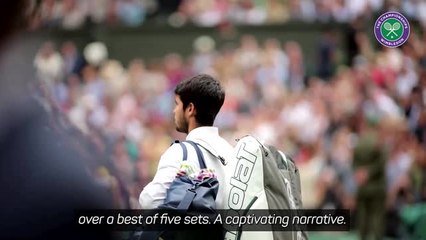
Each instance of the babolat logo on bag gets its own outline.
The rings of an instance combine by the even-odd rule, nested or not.
[[[247,192],[248,183],[252,175],[255,164],[258,157],[247,150],[247,144],[243,143],[240,146],[236,155],[236,159],[238,159],[237,164],[234,170],[234,173],[231,178],[229,182],[231,186],[231,188],[229,192],[228,205],[231,209],[240,210],[243,206],[246,190]]]

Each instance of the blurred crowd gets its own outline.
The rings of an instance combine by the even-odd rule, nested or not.
[[[282,23],[290,21],[321,22],[333,21],[342,23],[346,23],[363,16],[369,17],[380,12],[391,11],[399,11],[411,20],[416,19],[424,26],[426,26],[426,2],[421,0],[318,0],[314,1],[308,0],[90,0],[41,0],[39,13],[33,22],[33,27],[42,26],[50,26],[68,29],[77,29],[88,23],[99,23],[111,25],[119,24],[132,27],[139,26],[150,19],[166,22],[173,26],[179,27],[187,23],[191,23],[200,26],[214,26],[226,24],[247,24],[252,25]]]
[[[385,195],[383,206],[390,212],[411,204],[426,201],[426,45],[426,33],[412,33],[409,40],[400,48],[387,48],[375,49],[363,32],[354,35],[356,50],[350,64],[344,64],[334,57],[336,49],[329,47],[333,41],[326,33],[317,50],[318,59],[322,59],[316,73],[310,77],[306,75],[304,51],[297,41],[281,42],[273,38],[260,42],[251,35],[243,35],[237,47],[225,46],[217,50],[214,40],[205,35],[196,39],[193,54],[187,58],[175,53],[166,54],[160,61],[138,58],[126,64],[107,57],[107,47],[101,43],[92,43],[84,49],[78,49],[73,42],[65,42],[58,46],[51,42],[44,43],[35,57],[34,62],[45,98],[54,106],[51,111],[67,116],[58,123],[68,126],[74,134],[84,136],[87,142],[76,143],[88,155],[98,154],[101,158],[92,163],[92,175],[115,195],[116,206],[138,208],[137,198],[144,185],[153,177],[160,156],[173,140],[185,137],[175,131],[173,121],[174,88],[179,81],[199,73],[208,73],[220,80],[226,89],[225,103],[215,122],[225,137],[234,145],[237,138],[248,134],[252,134],[288,153],[300,168],[304,206],[308,208],[327,207],[356,209],[357,205],[357,191],[366,185],[355,161],[358,151],[363,152],[363,136],[367,133],[375,134],[377,141],[376,146],[383,161],[378,163],[378,169],[383,168],[383,179],[379,181],[366,181],[367,185],[382,184]]]

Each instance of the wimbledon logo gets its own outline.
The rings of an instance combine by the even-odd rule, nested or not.
[[[401,14],[397,12],[386,12],[379,17],[375,23],[374,30],[375,36],[378,41],[383,45],[387,47],[394,48],[398,47],[404,44],[408,39],[410,32],[410,26],[408,20]]]

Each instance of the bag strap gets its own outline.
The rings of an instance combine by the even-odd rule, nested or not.
[[[196,195],[196,192],[192,189],[188,189],[185,195],[177,207],[177,209],[187,211]],[[206,167],[204,156],[198,145],[195,142],[191,141],[184,141],[186,142],[193,146],[196,151],[200,167],[200,169],[205,169]],[[179,142],[183,150],[183,161],[186,161],[188,156],[187,151],[187,149],[184,143],[185,142]]]
[[[200,165],[200,169],[204,169],[207,168],[205,163],[205,159],[203,154],[198,144],[190,140],[184,141],[182,142],[178,140],[175,140],[172,144],[172,145],[175,143],[179,143],[182,148],[183,152],[183,161],[186,161],[188,156],[188,153],[186,145],[184,143],[186,142],[193,146],[196,151],[198,159],[199,165]],[[221,160],[222,162],[222,157],[218,156]],[[208,151],[210,150],[205,149]]]
[[[189,141],[184,141],[186,142],[193,146],[195,149],[197,154],[199,165],[200,165],[200,169],[204,169],[207,168],[205,162],[204,156],[199,146],[195,142],[188,140]],[[186,147],[187,146],[182,146],[182,147],[184,151],[184,162],[185,160],[185,155],[187,158]],[[183,142],[180,144],[184,145]]]
[[[183,161],[186,161],[187,159],[187,154],[188,156],[187,152],[187,148],[184,143],[180,142],[178,142],[182,148],[183,152]]]

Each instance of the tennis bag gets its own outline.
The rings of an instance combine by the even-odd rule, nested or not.
[[[267,210],[278,209],[282,210],[299,209],[302,207],[300,178],[298,170],[291,158],[287,157],[284,153],[271,146],[264,145],[252,136],[246,136],[239,139],[234,151],[234,157],[226,166],[226,203],[225,205],[228,211],[236,210],[248,214],[251,210],[258,209]],[[244,227],[240,227],[237,231],[232,230],[226,232],[225,240],[261,240],[307,239],[307,234],[303,231],[272,231],[272,226],[269,231],[244,231]]]
[[[202,179],[195,179],[185,175],[176,177],[167,191],[166,197],[163,204],[158,207],[159,210],[168,211],[169,216],[181,216],[182,218],[186,216],[196,216],[202,214],[212,220],[215,215],[217,215],[215,201],[219,187],[219,182],[215,176],[209,176]],[[131,239],[146,240],[156,240],[160,238],[166,240],[190,240],[194,239],[213,240],[222,240],[224,235],[222,225],[216,224],[208,224],[204,225],[198,225],[194,228],[189,230],[173,230],[165,229],[158,231],[153,231],[146,228],[134,234]],[[180,142],[176,141],[182,147],[183,153],[183,161],[187,161],[188,157],[186,142],[195,149],[200,167],[200,169],[207,169],[203,154],[199,147],[195,142],[189,141]]]

